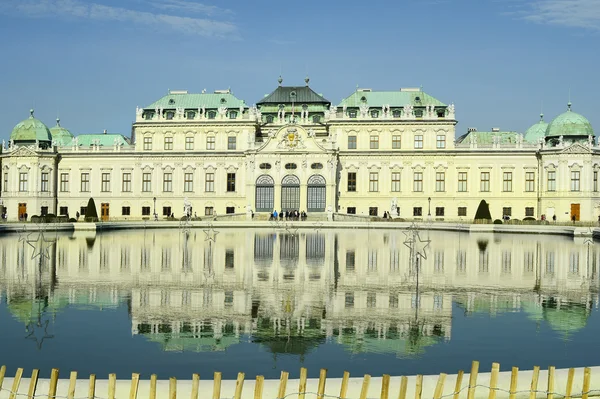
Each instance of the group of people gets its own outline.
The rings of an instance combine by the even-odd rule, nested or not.
[[[278,213],[275,209],[270,216],[270,220],[275,221],[279,218],[279,220],[294,221],[303,221],[307,219],[307,213],[303,211],[299,212],[298,210],[288,211],[282,211]]]

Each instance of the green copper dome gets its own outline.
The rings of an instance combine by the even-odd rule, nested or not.
[[[62,146],[67,145],[71,143],[74,136],[71,132],[60,125],[60,119],[57,118],[56,122],[57,122],[56,126],[50,129],[51,136],[53,141],[54,140],[58,146]]]
[[[543,114],[540,114],[540,121],[529,128],[525,133],[524,138],[526,142],[531,143],[538,143],[540,138],[544,137],[547,130],[548,124],[543,119]]]
[[[546,137],[575,136],[579,136],[583,137],[594,136],[594,132],[590,123],[586,118],[581,115],[571,111],[571,104],[569,101],[568,106],[568,110],[564,113],[556,117],[548,126],[546,133]]]
[[[53,139],[47,126],[33,116],[33,108],[30,112],[30,117],[24,120],[15,126],[11,134],[10,139],[16,142],[26,142],[45,141],[49,142]]]

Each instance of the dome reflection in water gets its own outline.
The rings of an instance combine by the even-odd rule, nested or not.
[[[314,377],[320,368],[328,368],[332,378],[347,370],[354,374],[431,374],[468,369],[471,360],[530,368],[534,365],[568,367],[598,365],[594,355],[600,349],[598,313],[598,265],[600,254],[597,244],[560,236],[479,234],[421,231],[421,238],[432,240],[417,268],[401,230],[302,230],[292,233],[284,229],[220,229],[207,233],[200,228],[64,234],[58,233],[46,256],[31,257],[36,249],[13,234],[0,237],[0,350],[2,361],[10,367],[40,368],[45,373],[53,367],[85,373],[107,374],[156,373],[163,377],[189,378],[194,371],[206,375],[218,369],[229,379],[242,370],[250,377],[259,374],[276,379],[283,368],[294,375],[304,365]]]

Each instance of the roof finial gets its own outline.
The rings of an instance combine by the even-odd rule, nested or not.
[[[279,75],[278,82],[279,86],[281,86],[283,81],[282,77],[283,76]]]
[[[543,118],[544,116],[543,112],[541,113],[540,114],[540,122],[543,122]]]
[[[33,118],[34,116],[34,110],[32,107],[30,110],[30,118]]]
[[[572,111],[571,110],[571,108],[572,104],[570,100],[567,105],[568,107],[568,112]]]
[[[60,119],[58,116],[56,120],[57,126],[60,126]]]
[[[309,86],[309,83],[310,79],[308,75],[307,75],[304,80],[306,84],[306,86]]]

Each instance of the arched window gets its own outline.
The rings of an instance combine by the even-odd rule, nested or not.
[[[394,109],[392,112],[393,117],[395,118],[399,118],[401,115],[401,111],[398,109]]]
[[[259,168],[263,170],[267,170],[271,169],[271,164],[269,163],[261,163],[259,166]]]
[[[274,117],[272,115],[268,115],[266,118],[266,122],[269,123],[273,123]]]
[[[292,170],[297,169],[297,165],[294,163],[289,163],[285,164],[285,169],[290,170]]]
[[[229,118],[232,119],[236,119],[238,114],[238,112],[236,111],[230,111],[229,114]]]
[[[187,114],[187,119],[191,120],[195,118],[196,114],[196,112],[194,111],[188,111]]]
[[[371,113],[371,117],[374,118],[378,118],[379,114],[379,111],[377,110],[372,110]]]
[[[312,163],[311,165],[311,169],[316,169],[314,170],[323,169],[323,164],[321,163]]]
[[[318,115],[313,115],[312,119],[313,123],[319,123],[320,121],[320,116]]]
[[[207,116],[208,114],[208,119],[215,119],[216,115],[216,112],[214,111],[208,111]]]
[[[167,111],[166,114],[166,119],[168,120],[172,120],[174,117],[174,112],[172,111]]]

